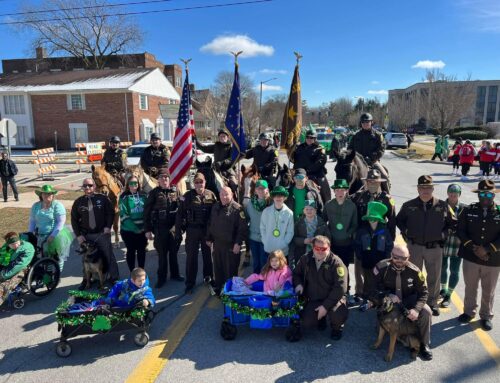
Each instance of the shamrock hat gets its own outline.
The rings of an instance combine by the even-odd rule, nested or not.
[[[363,219],[361,220],[368,221],[377,221],[385,223],[385,214],[386,214],[388,210],[386,206],[382,203],[376,201],[372,201],[368,203],[367,214],[361,218]]]
[[[36,195],[41,196],[42,193],[51,194],[57,194],[58,192],[52,185],[46,184],[35,190]]]
[[[284,196],[285,198],[289,196],[289,194],[287,190],[282,186],[277,186],[270,192],[271,197],[278,196]]]
[[[336,179],[331,187],[333,189],[349,189],[349,185],[345,179]]]
[[[255,184],[255,188],[262,187],[266,189],[268,189],[268,183],[267,181],[263,179],[259,179]]]

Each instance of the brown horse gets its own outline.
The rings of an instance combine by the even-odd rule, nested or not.
[[[121,191],[120,187],[112,175],[107,172],[103,166],[97,167],[93,165],[91,166],[92,172],[92,177],[96,186],[96,191],[105,195],[109,198],[114,209],[115,213],[113,224],[113,228],[115,236],[115,244],[119,243],[119,198]]]
[[[137,178],[142,190],[147,194],[152,190],[158,186],[158,181],[153,177],[147,174],[140,165],[132,165],[127,168],[125,172],[125,182],[127,182],[129,178],[133,176]],[[177,190],[177,196],[180,197],[184,195],[188,191],[187,185],[188,183],[186,175],[178,182],[176,186]]]
[[[240,170],[241,170],[241,174],[239,190],[239,200],[242,201],[244,195],[247,191],[246,188],[248,184],[244,181],[250,180],[250,185],[249,183],[250,191],[250,196],[254,195],[255,189],[255,184],[260,177],[256,164],[249,165],[251,166],[246,166],[242,163]]]

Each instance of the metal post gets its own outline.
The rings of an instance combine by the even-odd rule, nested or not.
[[[128,93],[124,93],[125,105],[125,111],[126,121],[127,137],[127,141],[131,142],[130,141],[130,131],[129,126],[128,111],[127,94]]]
[[[55,148],[56,155],[58,155],[58,144],[57,135],[57,131],[54,131]]]
[[[7,142],[7,150],[9,158],[11,157],[11,151],[10,138],[9,125],[9,121],[7,118],[6,122],[6,126]]]
[[[263,84],[278,79],[276,78],[272,78],[265,81],[261,81],[260,84],[260,92],[259,111],[259,117],[258,132],[260,136],[261,130],[261,114],[262,100],[262,96]]]

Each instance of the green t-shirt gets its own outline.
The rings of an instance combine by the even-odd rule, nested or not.
[[[293,189],[293,193],[295,202],[294,211],[294,217],[295,221],[297,221],[303,213],[304,206],[305,206],[306,190],[305,188],[301,189],[298,189],[294,187]]]

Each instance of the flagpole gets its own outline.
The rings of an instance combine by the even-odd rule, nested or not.
[[[239,153],[237,161],[237,194],[236,199],[239,203],[241,202],[240,195],[240,185],[241,179],[240,163],[241,153]],[[237,70],[239,66],[238,61],[238,56],[243,53],[243,51],[233,52],[229,52],[234,56],[235,62],[235,70]],[[239,112],[242,113],[242,111]]]

